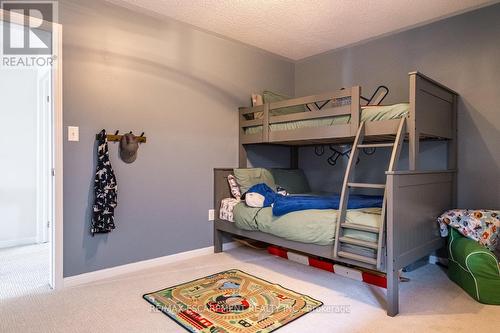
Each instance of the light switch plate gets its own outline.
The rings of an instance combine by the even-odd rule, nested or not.
[[[75,126],[68,126],[68,141],[79,141],[79,127]]]
[[[210,221],[214,221],[214,217],[215,213],[214,209],[210,209],[208,212],[208,220]]]

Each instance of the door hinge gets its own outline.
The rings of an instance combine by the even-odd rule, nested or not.
[[[50,228],[50,221],[47,221],[47,228]]]
[[[55,174],[55,168],[52,168],[51,170],[51,174],[54,178]]]
[[[47,96],[47,103],[50,103],[50,96]]]

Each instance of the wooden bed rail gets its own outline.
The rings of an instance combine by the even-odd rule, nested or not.
[[[289,99],[281,101],[275,102],[270,103],[270,110],[273,110],[283,108],[308,104],[312,103],[319,102],[327,101],[341,98],[350,97],[351,95],[351,91],[346,89],[345,90],[341,90],[334,92],[327,93],[296,98]]]
[[[273,116],[270,117],[269,123],[272,124],[287,122],[299,120],[324,118],[329,117],[343,115],[351,115],[351,109],[350,105],[342,105],[344,106],[339,106],[325,110],[312,111],[295,113],[283,115]]]
[[[290,99],[276,102],[266,103],[262,105],[251,107],[243,107],[239,108],[239,118],[240,140],[240,144],[262,143],[266,143],[270,141],[270,125],[288,122],[313,119],[318,119],[345,115],[349,115],[351,120],[349,123],[344,125],[345,129],[341,132],[341,136],[354,136],[359,125],[360,113],[360,105],[361,87],[355,86],[351,88],[328,93]],[[271,115],[272,111],[291,107],[302,106],[310,104],[327,102],[345,98],[349,98],[349,103],[343,103],[339,105],[333,105],[321,110],[299,112],[290,114],[278,115]],[[262,130],[257,133],[251,134],[246,134],[245,129],[251,127],[262,126]],[[314,129],[304,129],[304,132],[311,133]]]

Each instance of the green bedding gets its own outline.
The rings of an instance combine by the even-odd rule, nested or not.
[[[397,119],[407,116],[409,111],[409,103],[401,103],[387,106],[378,106],[362,107],[361,116],[361,121],[375,121]],[[270,130],[273,131],[290,130],[303,128],[320,127],[337,125],[342,124],[346,124],[350,122],[350,115],[343,115],[341,116],[335,116],[331,117],[305,120],[286,122],[284,123],[270,124]],[[253,126],[245,128],[245,134],[254,134],[262,132],[262,126]]]
[[[255,231],[257,230],[275,235],[289,240],[320,245],[332,245],[334,240],[337,216],[337,210],[307,210],[294,212],[281,216],[273,216],[271,207],[263,208],[250,208],[243,202],[236,205],[233,211],[234,215],[234,221],[237,227],[246,230]],[[368,226],[378,227],[380,223],[380,208],[365,208],[361,209],[354,209],[347,212],[347,222]],[[377,241],[377,234],[361,231],[349,229],[344,229],[345,236],[367,241]],[[366,249],[369,253],[374,251]]]

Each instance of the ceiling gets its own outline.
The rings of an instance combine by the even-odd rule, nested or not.
[[[483,6],[498,1],[486,0],[108,0],[111,2],[131,8],[142,9],[171,18],[226,37],[246,43],[293,60],[297,60],[389,33],[406,29]]]

